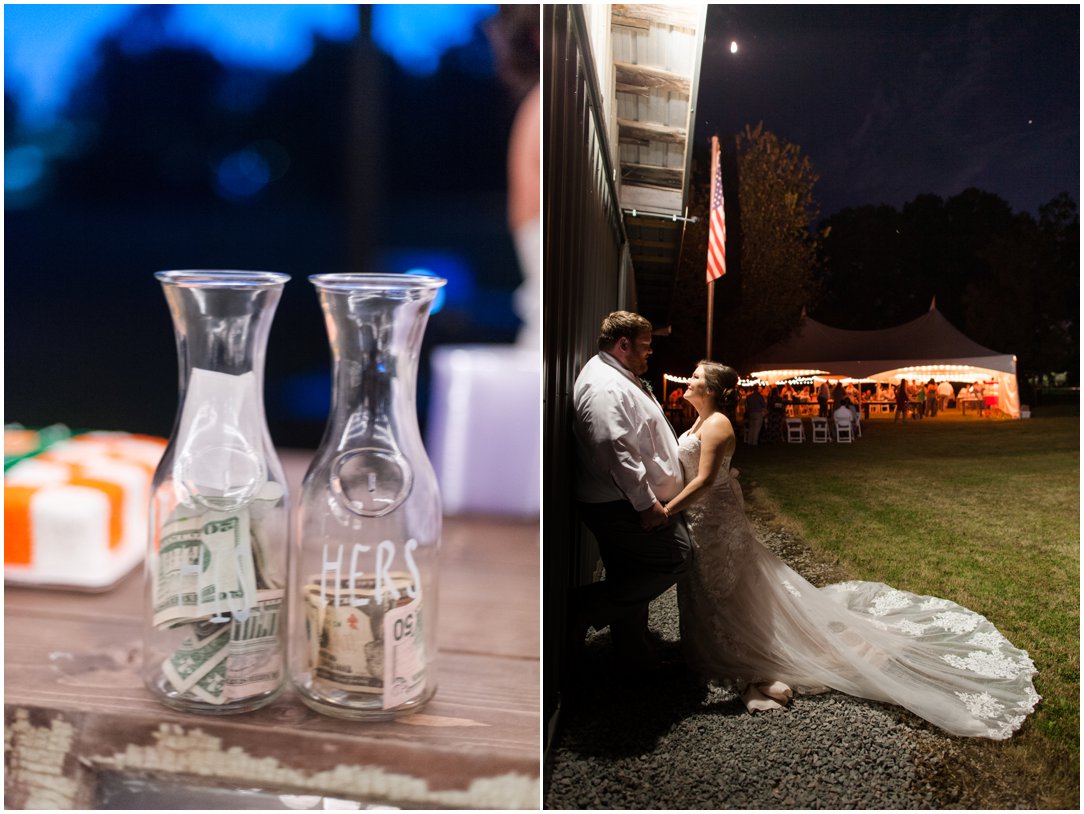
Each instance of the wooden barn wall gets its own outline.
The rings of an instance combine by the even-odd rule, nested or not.
[[[565,652],[564,633],[571,587],[591,580],[598,554],[588,532],[582,528],[573,505],[574,452],[572,428],[572,388],[579,369],[595,352],[599,323],[606,314],[620,308],[635,309],[633,278],[613,177],[613,167],[593,56],[582,8],[576,5],[543,6],[544,197],[544,338],[544,429],[542,534],[543,538],[543,716],[547,749],[558,716]]]

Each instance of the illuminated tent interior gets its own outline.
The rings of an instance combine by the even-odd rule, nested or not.
[[[998,409],[1015,419],[1021,417],[1015,355],[1001,354],[980,345],[955,328],[937,309],[934,301],[927,313],[905,324],[891,328],[865,331],[833,328],[803,315],[798,326],[790,336],[755,356],[750,363],[751,377],[770,383],[798,377],[865,380],[895,384],[901,380],[968,382],[997,382]]]

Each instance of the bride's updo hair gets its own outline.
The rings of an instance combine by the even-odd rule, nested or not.
[[[732,416],[736,408],[738,395],[737,388],[739,377],[734,369],[721,363],[708,360],[701,360],[697,365],[703,369],[705,383],[713,398],[715,409]]]

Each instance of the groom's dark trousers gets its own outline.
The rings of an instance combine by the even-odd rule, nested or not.
[[[649,602],[672,586],[688,566],[691,544],[685,518],[679,514],[664,524],[649,531],[642,529],[639,515],[629,502],[577,503],[581,517],[596,539],[605,569],[605,579],[579,589],[580,613],[596,631],[608,625],[617,649],[634,650],[640,647],[647,632],[647,610]]]

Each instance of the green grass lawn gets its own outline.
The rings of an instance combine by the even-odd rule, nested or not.
[[[1027,650],[1038,668],[1036,687],[1043,700],[1022,732],[995,753],[1033,781],[1051,807],[1077,806],[1079,800],[1080,420],[1078,416],[1020,420],[960,419],[949,413],[933,419],[896,424],[884,419],[864,422],[864,437],[853,444],[779,444],[752,448],[739,444],[733,463],[742,473],[742,482],[813,548],[838,560],[851,578],[878,581],[917,593],[949,598],[988,617],[1016,645]]]

